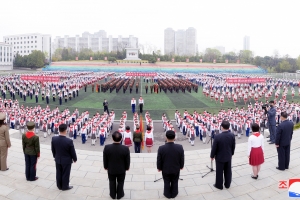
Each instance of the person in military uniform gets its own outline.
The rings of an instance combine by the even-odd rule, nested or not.
[[[84,89],[86,93],[87,90],[87,84],[84,84]]]
[[[22,135],[22,144],[23,150],[25,157],[25,170],[26,180],[29,181],[35,181],[39,179],[36,175],[36,168],[37,160],[40,156],[40,146],[39,137],[35,135],[34,131],[35,123],[31,121],[27,123],[27,129],[28,129],[27,133]]]
[[[148,84],[146,84],[145,89],[147,95],[148,92]],[[148,78],[147,81],[148,83]]]
[[[95,85],[93,83],[92,85],[92,91],[94,94],[94,89]]]
[[[153,85],[150,85],[150,89],[152,95],[153,92]]]

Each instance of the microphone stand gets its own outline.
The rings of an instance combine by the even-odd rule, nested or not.
[[[209,171],[201,177],[203,178],[210,173],[215,171],[213,168],[213,160],[211,160],[211,164],[210,168],[207,164],[206,167],[211,171]],[[211,136],[210,140],[208,142],[210,141],[211,145],[211,149],[212,147],[212,140],[214,136],[214,132]]]

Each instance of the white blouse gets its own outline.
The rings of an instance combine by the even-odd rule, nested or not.
[[[126,138],[130,138],[132,141],[132,135],[131,131],[127,132],[125,129],[124,134],[124,140]]]
[[[145,133],[145,138],[144,140],[145,142],[147,138],[151,138],[152,140],[153,142],[154,140],[153,132],[151,130],[149,134],[147,130]]]
[[[252,134],[249,138],[248,141],[248,156],[250,156],[251,149],[252,147],[256,148],[258,147],[262,147],[263,153],[264,151],[264,138],[262,134],[261,133],[258,137]]]

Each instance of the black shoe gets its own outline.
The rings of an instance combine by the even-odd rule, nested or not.
[[[10,169],[8,168],[7,168],[6,171]]]
[[[35,181],[39,179],[39,177],[35,177],[34,180],[29,180],[31,181]]]
[[[270,138],[270,136],[265,137],[268,138]]]
[[[279,169],[279,167],[276,167],[277,170],[284,171],[286,169]]]
[[[284,169],[290,169],[288,167]]]
[[[121,197],[117,197],[117,199],[120,199],[124,197],[125,195],[124,193]]]
[[[251,175],[251,178],[256,179],[259,177],[257,176]]]
[[[70,186],[66,189],[62,189],[62,191],[66,191],[72,189],[73,187],[74,186]]]
[[[275,144],[275,142],[271,142],[268,144]]]
[[[217,184],[213,184],[214,187],[220,190],[224,189],[223,188],[219,188],[215,185]]]
[[[271,140],[267,140],[267,142],[271,142]]]

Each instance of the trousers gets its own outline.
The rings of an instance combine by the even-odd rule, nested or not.
[[[123,174],[108,174],[109,181],[109,185],[110,193],[111,198],[115,199],[117,197],[118,200],[124,196],[124,188],[123,190],[125,178],[126,174],[125,173]]]
[[[180,172],[179,174],[179,172],[175,174],[170,174],[162,173],[162,175],[164,182],[164,191],[163,193],[166,198],[175,198],[178,194],[178,181]]]

